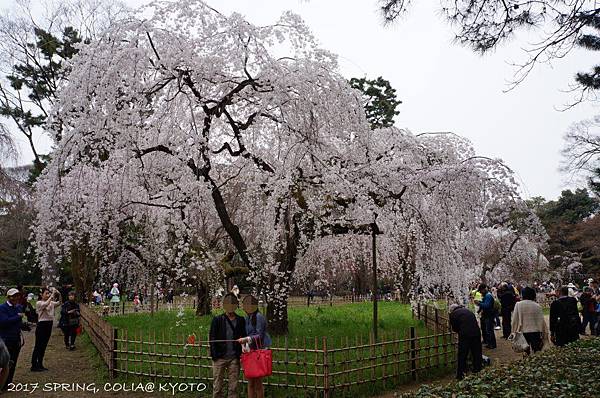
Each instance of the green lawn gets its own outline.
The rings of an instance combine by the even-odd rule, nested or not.
[[[367,339],[372,328],[372,303],[355,303],[328,307],[324,306],[303,308],[289,308],[289,339],[302,338],[310,338],[327,336],[331,340],[360,337]],[[179,317],[176,311],[167,311],[157,312],[153,316],[148,313],[129,314],[121,316],[108,317],[108,321],[116,327],[130,331],[144,331],[151,330],[157,333],[189,335],[195,333],[198,339],[204,339],[208,334],[211,316],[196,317],[192,310],[187,310]],[[393,302],[382,302],[378,304],[379,319],[378,323],[380,334],[387,334],[391,336],[398,332],[405,331],[411,326],[417,327],[419,333],[426,330],[421,323],[412,319],[410,306]],[[239,314],[244,316],[244,312],[240,310]],[[218,310],[215,314],[222,313]]]

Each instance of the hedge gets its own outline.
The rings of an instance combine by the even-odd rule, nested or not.
[[[470,375],[460,382],[455,382],[445,386],[423,386],[415,393],[402,395],[405,397],[422,398],[444,397],[453,398],[497,397],[507,398],[518,397],[600,397],[600,338],[592,338],[576,342],[561,348],[554,348],[536,354],[522,360],[498,367],[488,368],[478,374]]]

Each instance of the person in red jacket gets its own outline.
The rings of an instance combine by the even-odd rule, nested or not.
[[[597,318],[598,318],[596,311],[597,302],[595,297],[593,296],[591,287],[586,287],[583,292],[579,299],[582,307],[581,313],[583,318],[582,323],[581,333],[579,334],[585,335],[587,326],[589,323],[590,331],[590,335],[595,335],[596,329]]]

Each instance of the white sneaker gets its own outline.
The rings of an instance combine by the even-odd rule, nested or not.
[[[496,326],[494,329],[496,330],[500,330],[502,328],[500,326]]]

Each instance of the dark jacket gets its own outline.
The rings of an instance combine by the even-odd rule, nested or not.
[[[59,323],[59,327],[63,329],[67,328],[69,326],[77,326],[79,323],[80,313],[80,309],[79,304],[73,301],[68,300],[62,305],[61,310],[61,315]],[[68,312],[72,310],[76,310],[73,314]],[[76,320],[78,324],[73,324]],[[73,320],[73,322],[70,321]]]
[[[271,338],[267,331],[267,323],[266,319],[260,312],[256,311],[256,312],[245,317],[245,324],[247,336],[252,338],[251,348],[254,349],[269,347],[272,343]],[[253,317],[255,318],[253,321]]]
[[[582,306],[582,311],[580,311],[584,314],[595,314],[596,310],[597,301],[596,300],[591,294],[592,293],[585,292],[580,296],[579,300]]]
[[[450,313],[450,323],[453,331],[457,333],[461,337],[481,337],[481,332],[475,314],[468,309],[464,307],[459,307]]]
[[[23,308],[19,305],[11,306],[7,301],[0,306],[0,338],[6,342],[20,342],[21,337],[22,319],[19,313],[23,313]]]
[[[219,359],[224,357],[227,349],[226,342],[212,342],[215,340],[227,340],[226,331],[226,325],[227,319],[225,314],[222,314],[212,319],[211,325],[209,333],[210,347],[211,358],[214,360]],[[247,336],[246,331],[244,318],[236,314],[236,323],[234,333],[234,339],[238,339]],[[241,356],[242,346],[238,343],[234,341],[234,349],[238,358]]]
[[[501,303],[501,312],[505,314],[511,313],[514,309],[516,302],[516,297],[512,289],[507,288],[503,290],[503,291],[499,293],[499,299]]]
[[[555,338],[556,345],[563,345],[578,339],[581,326],[581,321],[577,306],[577,300],[572,297],[560,297],[560,298],[552,302],[550,308],[550,332]]]

